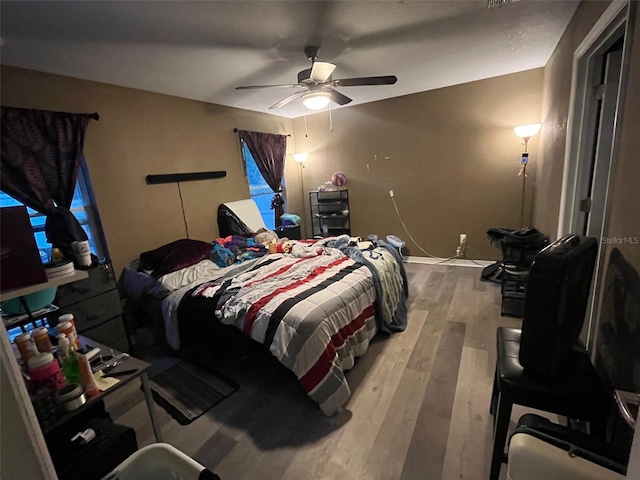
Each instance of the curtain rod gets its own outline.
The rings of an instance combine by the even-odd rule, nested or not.
[[[52,111],[50,112],[55,113],[61,113],[71,115],[85,115],[94,120],[99,121],[100,117],[98,113],[97,112],[91,113],[83,113],[77,114],[64,112]],[[11,108],[15,110],[32,110],[36,111],[38,109],[30,109],[18,107],[9,107],[2,105],[2,108]],[[46,110],[38,110],[41,111],[48,111]]]
[[[233,131],[234,133],[238,133],[239,131],[239,129],[238,128],[234,128]],[[288,137],[291,137],[291,134],[284,134]]]

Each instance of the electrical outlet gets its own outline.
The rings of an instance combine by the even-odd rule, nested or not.
[[[467,235],[463,233],[461,234],[460,235],[460,241],[458,246],[456,249],[456,258],[464,258],[465,256],[466,249]]]
[[[389,196],[392,197],[394,197],[394,193],[393,190],[390,190],[389,192]]]

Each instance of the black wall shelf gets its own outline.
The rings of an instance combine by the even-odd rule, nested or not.
[[[208,172],[177,173],[173,174],[155,174],[146,176],[146,184],[158,184],[182,182],[197,181],[201,180],[214,179],[226,177],[226,171],[212,171]]]
[[[351,235],[350,222],[349,201],[348,190],[315,191],[309,192],[310,200],[311,215],[312,237],[317,238],[344,234]]]

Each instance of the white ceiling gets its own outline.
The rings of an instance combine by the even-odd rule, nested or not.
[[[268,110],[269,106],[296,90],[283,88],[238,91],[233,88],[240,85],[295,83],[297,72],[311,66],[302,49],[306,44],[321,44],[319,60],[337,64],[333,78],[396,74],[398,82],[392,86],[342,87],[340,91],[353,99],[354,105],[535,68],[545,65],[579,2],[556,0],[523,0],[488,11],[486,0],[412,1],[344,1],[334,2],[302,1],[93,1],[39,2],[3,0],[0,4],[2,45],[1,62],[5,64],[257,111],[272,113],[292,118],[304,115],[301,101],[297,100],[278,110]]]

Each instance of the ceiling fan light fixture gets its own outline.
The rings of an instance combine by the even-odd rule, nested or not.
[[[325,92],[312,92],[306,94],[302,96],[304,106],[311,110],[319,110],[327,106],[330,101],[330,97],[329,93]]]
[[[298,84],[260,85],[250,85],[234,87],[239,90],[285,87],[298,88],[299,90],[270,106],[269,110],[280,108],[301,97],[305,108],[311,110],[320,110],[328,106],[330,107],[332,102],[339,106],[345,106],[354,100],[331,87],[347,87],[393,85],[397,82],[397,77],[393,75],[333,79],[332,75],[337,65],[326,62],[317,62],[319,46],[307,46],[304,51],[307,57],[311,62],[311,67],[298,73],[297,78]]]

